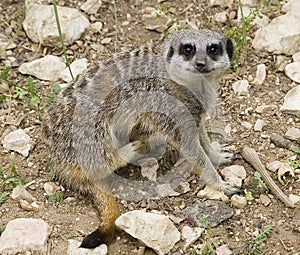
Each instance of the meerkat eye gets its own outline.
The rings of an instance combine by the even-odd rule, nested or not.
[[[182,55],[182,54],[186,56],[190,56],[194,54],[195,52],[195,46],[194,46],[190,44],[182,44],[184,45],[180,45],[179,53]]]
[[[220,46],[217,44],[212,44],[208,46],[207,50],[208,54],[213,55],[218,55],[220,52]]]

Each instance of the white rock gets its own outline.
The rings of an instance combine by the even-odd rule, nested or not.
[[[88,62],[86,58],[81,58],[83,59],[79,59],[72,62],[70,66],[74,79],[80,74],[87,70],[87,62]],[[72,78],[68,67],[66,67],[59,75],[59,79],[60,77],[63,81],[68,82],[72,81]]]
[[[275,172],[285,163],[283,163],[279,161],[272,161],[274,162],[267,163],[266,166],[267,169],[273,172]]]
[[[177,192],[173,190],[173,189],[170,184],[171,183],[164,183],[166,184],[161,184],[157,185],[155,189],[157,193],[159,196],[160,197],[177,196],[178,196],[181,194]]]
[[[231,7],[233,3],[233,0],[210,0],[210,5],[213,6],[229,7]]]
[[[247,80],[239,80],[241,81],[237,81],[232,85],[234,92],[240,96],[247,96],[249,94],[248,90],[249,84]]]
[[[266,111],[276,111],[277,109],[277,105],[266,105],[262,104],[264,105],[257,106],[255,110],[256,113],[262,113]]]
[[[262,131],[263,128],[265,124],[264,120],[258,119],[257,119],[254,125],[254,131]]]
[[[5,230],[0,237],[0,254],[4,255],[22,253],[23,255],[27,251],[33,252],[33,250],[37,254],[46,254],[48,245],[48,238],[50,234],[51,230],[50,226],[44,221],[40,219],[19,218],[11,221],[6,226]]]
[[[292,114],[296,116],[300,117],[300,99],[299,101],[300,95],[300,85],[291,89],[286,95],[284,99],[284,102],[280,109],[282,112]]]
[[[198,197],[200,197],[215,200],[220,200],[226,202],[229,200],[227,196],[224,193],[224,192],[216,190],[207,185],[204,189],[200,190],[197,194]]]
[[[249,130],[251,129],[253,125],[250,123],[245,121],[241,123],[241,127],[242,126]]]
[[[227,15],[226,12],[219,12],[221,13],[216,13],[214,16],[215,21],[219,23],[226,23],[227,19]]]
[[[271,199],[266,195],[265,194],[261,194],[259,199],[261,203],[265,206],[267,206],[271,203]]]
[[[183,239],[185,239],[184,249],[186,249],[187,248],[199,238],[205,229],[203,228],[198,227],[192,228],[188,226],[183,226],[181,234]]]
[[[286,75],[292,80],[298,83],[300,83],[300,62],[294,62],[286,65],[284,70]]]
[[[111,42],[112,38],[108,37],[106,38],[105,38],[101,40],[101,44],[106,45],[104,44],[109,44]]]
[[[294,15],[299,15],[300,4],[299,0],[289,0],[283,5],[282,10],[282,11],[287,13],[288,12],[292,13]]]
[[[116,221],[116,226],[121,229],[125,231],[132,236],[136,238],[159,254],[163,255],[168,253],[180,239],[180,234],[174,225],[167,216],[150,213],[138,210],[134,210],[126,213],[120,216]]]
[[[90,27],[90,30],[94,33],[100,32],[101,31],[103,27],[103,23],[101,22],[94,22],[96,23],[92,23]]]
[[[96,14],[101,6],[102,3],[101,0],[88,0],[81,6],[81,10],[82,10],[87,13],[90,14]]]
[[[262,50],[266,50],[278,54],[286,54],[291,55],[295,53],[300,45],[300,43],[298,39],[300,35],[300,14],[299,10],[296,14],[289,12],[286,14],[273,19],[269,24],[257,30],[255,37],[252,43],[253,47],[258,51]]]
[[[68,249],[67,254],[70,255],[106,255],[108,251],[107,245],[106,244],[102,244],[99,246],[93,249],[78,248],[80,247],[81,242],[78,242],[80,241],[70,239],[69,241],[68,239]]]
[[[31,201],[33,197],[26,189],[25,187],[20,187],[18,186],[14,188],[12,192],[11,197],[14,200],[24,200]]]
[[[232,252],[228,247],[228,246],[224,244],[225,245],[221,245],[221,246],[216,248],[216,254],[219,255],[231,255],[232,253]]]
[[[231,198],[231,202],[234,207],[240,209],[242,209],[247,205],[247,201],[245,197],[237,195],[233,195]]]
[[[294,204],[296,204],[300,202],[300,196],[298,195],[291,194],[290,193],[289,198]]]
[[[61,61],[59,57],[49,55],[46,56],[32,61],[28,63],[25,63],[20,66],[18,70],[23,74],[33,75],[39,79],[43,80],[52,81],[57,81],[59,78],[60,73],[65,69],[66,65]]]
[[[266,68],[265,64],[261,64],[257,65],[257,68],[255,80],[254,79],[253,83],[259,85],[263,84],[264,81],[266,77]]]
[[[23,23],[23,26],[26,33],[31,40],[36,43],[40,43],[44,45],[51,46],[61,47],[61,44],[57,28],[53,6],[51,5],[32,4],[32,5],[27,6],[26,17]],[[88,19],[77,10],[73,8],[63,7],[58,6],[58,11],[60,24],[64,40],[64,45],[69,45],[80,38],[83,33],[87,30],[90,25]]]
[[[157,177],[157,171],[159,167],[158,163],[156,158],[144,158],[146,159],[139,160],[138,163],[141,167],[141,175],[149,180],[154,181],[156,181]]]
[[[60,187],[55,184],[56,183],[51,182],[47,182],[45,183],[44,183],[43,187],[45,191],[48,196],[54,195],[55,193],[56,192],[60,190]]]
[[[292,56],[294,62],[300,62],[300,52],[298,52],[296,53]]]
[[[232,185],[237,187],[241,187],[242,186],[242,182],[246,177],[246,172],[243,166],[237,165],[231,165],[231,166],[223,168],[221,171],[222,176],[224,176],[225,181],[229,182]]]
[[[11,132],[4,136],[4,137],[2,140],[3,147],[7,150],[10,150],[15,151],[26,157],[30,154],[29,153],[31,146],[31,141],[30,137],[26,134],[24,130],[20,129]]]
[[[290,140],[297,141],[300,137],[300,130],[299,128],[291,127],[293,128],[289,128],[287,132],[285,133],[284,137]]]

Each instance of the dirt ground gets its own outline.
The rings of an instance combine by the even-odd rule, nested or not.
[[[227,75],[222,82],[220,101],[224,114],[224,124],[230,124],[231,134],[227,141],[231,147],[238,150],[247,145],[255,149],[264,163],[277,160],[284,162],[295,159],[295,153],[272,145],[269,138],[271,133],[283,134],[291,127],[300,127],[300,120],[291,115],[282,114],[279,109],[288,90],[295,86],[282,72],[275,72],[276,57],[266,52],[257,52],[250,47],[247,61],[233,73]],[[27,159],[18,154],[0,150],[0,169],[8,169],[12,154],[20,178],[25,178],[25,183],[33,183],[27,188],[40,206],[39,212],[28,212],[21,208],[17,202],[8,197],[0,206],[0,227],[4,228],[10,220],[21,217],[43,218],[53,229],[50,239],[51,255],[66,254],[68,239],[81,239],[96,228],[99,222],[96,212],[89,199],[73,191],[63,190],[64,200],[57,205],[53,205],[45,194],[43,183],[51,181],[51,173],[48,168],[47,151],[41,137],[41,121],[37,110],[29,108],[27,103],[13,96],[0,103],[0,136],[18,128],[25,129],[32,139],[34,145]],[[272,232],[262,246],[262,253],[282,255],[287,254],[300,254],[300,209],[289,209],[270,193],[271,204],[265,207],[258,198],[263,191],[259,190],[245,208],[237,210],[233,217],[212,229],[210,238],[205,234],[187,250],[183,252],[183,241],[178,242],[170,254],[192,254],[192,247],[199,251],[208,238],[215,247],[225,243],[231,250],[244,250],[241,254],[253,254],[244,252],[250,240],[267,225],[272,225]],[[143,18],[142,13],[147,6],[158,10],[158,1],[121,0],[117,1],[117,24],[115,19],[113,1],[104,1],[98,13],[89,17],[92,22],[101,21],[104,27],[97,33],[89,32],[79,41],[68,47],[68,57],[72,60],[87,57],[90,67],[95,62],[108,57],[113,52],[151,42],[158,46],[165,37],[165,32],[151,31],[145,28],[148,21]],[[196,25],[199,29],[206,28],[224,33],[225,24],[213,22],[211,18],[215,13],[223,11],[234,14],[238,7],[236,3],[230,8],[210,7],[208,0],[194,1],[175,1],[162,1],[173,23],[187,21]],[[18,72],[17,67],[23,62],[49,54],[61,56],[63,51],[59,48],[45,47],[35,44],[28,39],[22,28],[15,40],[17,47],[11,50],[11,55],[17,59],[9,75],[9,80],[20,85],[26,84],[27,77]],[[154,200],[149,199],[134,203],[118,201],[121,213],[131,210],[144,208],[158,210],[168,215],[178,216],[179,208],[192,204],[200,200],[195,194],[197,187],[196,182],[191,182],[191,191],[180,196]],[[9,38],[13,37],[21,21],[23,1],[16,0],[0,1],[0,31]],[[251,85],[249,89],[250,97],[238,97],[232,90],[233,81],[255,75],[256,66],[262,63],[267,66],[267,77],[263,85]],[[141,245],[134,239],[119,230],[115,238],[108,248],[108,254],[141,254],[139,250]],[[300,195],[299,171],[295,177],[288,177],[284,186],[275,179],[281,189],[286,193]],[[253,178],[254,169],[241,158],[234,163],[244,166],[247,172],[247,177],[242,187],[246,191],[256,186],[258,182]],[[280,1],[275,0],[268,4],[258,6],[264,14],[272,18],[280,14]],[[241,123],[245,121],[254,124],[257,119],[264,119],[265,125],[262,132],[254,132],[253,128],[248,130]],[[35,80],[39,92],[48,95],[52,88],[52,83]],[[78,8],[84,1],[82,0],[59,0],[58,5]],[[275,109],[268,109],[259,114],[254,110],[261,105],[276,105]],[[3,54],[0,58],[0,70],[4,69],[6,60],[11,56]],[[111,37],[111,42],[105,45],[101,45],[101,39]],[[23,115],[21,123],[8,124]],[[176,225],[180,229],[189,222],[182,222]]]

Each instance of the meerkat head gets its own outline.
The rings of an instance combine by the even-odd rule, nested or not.
[[[200,80],[207,79],[209,80],[218,78],[229,68],[231,59],[233,54],[233,44],[231,40],[215,32],[208,30],[184,30],[172,35],[164,45],[163,50],[163,54],[165,59],[166,69],[171,79],[183,85],[190,83],[194,83]]]

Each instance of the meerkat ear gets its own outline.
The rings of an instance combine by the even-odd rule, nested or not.
[[[226,38],[226,51],[228,55],[230,60],[232,59],[233,55],[233,53],[234,49],[232,40],[230,38]]]
[[[169,63],[174,53],[174,50],[172,46],[171,45],[167,53],[167,60]]]

